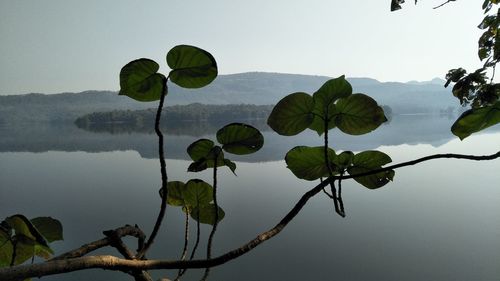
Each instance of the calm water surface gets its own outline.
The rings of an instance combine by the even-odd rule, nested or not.
[[[212,270],[211,280],[500,280],[500,160],[477,162],[458,160],[435,160],[415,166],[397,170],[394,182],[378,190],[369,190],[351,181],[343,182],[343,195],[347,213],[347,218],[341,218],[334,213],[332,202],[322,193],[313,198],[281,234],[242,257]],[[138,224],[149,234],[156,217],[160,202],[158,192],[160,181],[158,160],[143,158],[138,152],[131,150],[90,153],[76,147],[73,151],[49,151],[41,153],[26,152],[21,149],[0,153],[0,214],[2,218],[19,212],[29,217],[52,216],[63,222],[65,241],[53,243],[57,254],[102,237],[101,231],[129,224]],[[262,162],[254,158],[252,163],[238,162],[237,178],[225,169],[220,172],[218,201],[227,214],[214,237],[214,256],[237,247],[274,225],[290,210],[304,192],[313,187],[315,183],[295,179],[282,160]],[[474,154],[490,154],[500,150],[500,132],[491,132],[471,137],[462,142],[456,139],[440,140],[438,144],[408,144],[386,145],[377,148],[391,155],[394,162],[400,162],[431,154],[448,152]],[[167,221],[149,257],[177,259],[181,252],[183,229],[183,214],[179,209],[169,208]],[[42,278],[45,280],[131,280],[121,273],[92,270]],[[170,180],[186,180],[197,177],[210,181],[210,172],[186,173],[189,161],[170,158],[167,162]],[[192,269],[183,280],[198,280],[203,272]],[[167,276],[173,279],[175,271],[154,271],[154,277]],[[211,228],[203,225],[202,234],[205,240]],[[98,252],[116,254],[113,249]],[[204,252],[203,247],[199,252],[200,259]],[[194,222],[191,231],[195,232]]]

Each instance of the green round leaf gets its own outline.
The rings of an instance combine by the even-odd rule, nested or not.
[[[210,204],[206,205],[202,205],[198,207],[193,209],[191,213],[191,217],[195,220],[200,222],[201,223],[205,224],[214,225],[216,220],[216,206],[213,204]],[[225,213],[222,208],[219,207],[217,208],[218,212],[218,218],[217,222],[219,222],[225,217]]]
[[[186,183],[186,188],[184,193],[186,204],[194,208],[202,205],[206,205],[213,200],[213,187],[209,184],[199,179],[192,179]]]
[[[62,224],[57,220],[50,217],[38,217],[30,220],[36,228],[49,243],[55,241],[63,240],[63,231]]]
[[[222,149],[230,153],[240,155],[248,154],[253,153],[257,151],[262,147],[264,142],[264,138],[258,129],[246,124],[240,123],[232,123],[221,128],[216,134],[218,142],[222,144]]]
[[[167,204],[168,204],[172,206],[184,206],[185,204],[184,194],[185,190],[185,185],[183,182],[179,181],[171,181],[167,183],[168,194],[167,199]],[[160,193],[160,197],[163,198],[163,190],[164,189],[160,188],[159,193]]]
[[[329,171],[325,161],[324,151],[324,147],[321,146],[317,147],[297,146],[290,150],[286,155],[285,159],[287,166],[297,178],[313,181],[320,178],[329,176]],[[328,156],[332,168],[336,171],[336,167],[333,162],[336,157],[334,150],[328,148]]]
[[[378,168],[382,166],[392,162],[392,160],[389,155],[386,154],[380,151],[374,150],[370,150],[368,151],[364,151],[354,155],[352,164],[356,166],[361,166],[369,168]]]
[[[457,136],[462,140],[467,137],[474,133],[482,130],[494,125],[500,123],[500,101],[491,106],[486,106],[465,111],[454,123],[451,128],[452,133]]]
[[[24,236],[32,240],[41,245],[48,247],[47,241],[32,223],[25,216],[20,214],[16,214],[5,219],[6,223],[13,229],[15,230],[15,234]]]
[[[226,165],[225,161],[224,154],[220,146],[214,146],[208,153],[206,156],[199,159],[190,164],[188,168],[189,173],[190,172],[197,172],[202,171],[208,168],[213,168],[215,165],[215,160],[217,157],[217,167],[225,166]]]
[[[313,94],[314,106],[313,112],[315,115],[313,122],[308,128],[315,131],[321,136],[325,131],[325,120],[328,120],[328,130],[335,128],[334,116],[336,115],[336,109],[335,102],[340,98],[349,97],[352,93],[352,87],[349,82],[345,78],[345,76],[341,76],[337,78],[329,80],[322,85],[318,91]]]
[[[13,252],[13,246],[11,240],[11,233],[5,229],[0,226],[0,268],[8,266],[10,266],[12,258]]]
[[[171,81],[184,88],[201,88],[211,83],[216,78],[218,70],[216,62],[213,56],[208,52],[197,47],[186,45],[178,45],[170,50],[167,55],[167,63],[172,70],[169,75]]]
[[[336,107],[337,111],[335,117],[335,123],[338,128],[345,133],[353,135],[359,135],[371,132],[387,120],[382,109],[375,100],[368,96],[363,94],[354,94],[348,97],[338,100]]]
[[[281,100],[280,100],[273,109],[268,119],[267,124],[276,132],[281,135],[289,136],[298,134],[310,126],[313,121],[314,116],[312,112],[314,108],[314,102],[311,96],[305,93],[299,92],[288,95]]]
[[[193,161],[197,161],[201,159],[202,158],[206,158],[209,153],[214,146],[214,142],[208,139],[199,139],[191,144],[187,149],[187,152]]]
[[[15,250],[14,248],[15,254],[14,265],[18,265],[32,258],[36,253],[35,244],[36,246],[36,241],[32,239],[21,234],[15,236],[16,243]]]
[[[346,80],[344,75],[337,78],[329,80],[322,85],[319,90],[314,93],[313,97],[315,105],[315,112],[319,113],[322,117],[327,117],[326,112],[332,104],[336,101],[341,98],[346,98],[352,94],[352,87],[348,81]]]
[[[126,95],[136,100],[145,102],[159,100],[165,88],[166,78],[161,74],[156,72],[159,70],[159,65],[150,59],[142,58],[141,59],[135,60],[129,63],[123,67],[120,73],[120,90],[119,95]]]
[[[364,173],[379,169],[384,165],[393,161],[387,154],[379,151],[364,151],[353,156],[352,166],[348,167],[347,170],[350,175],[355,175]],[[395,174],[394,170],[390,170],[388,171],[382,172],[371,175],[360,177],[355,177],[354,180],[366,187],[370,189],[374,189],[382,187],[390,181],[392,181]]]
[[[345,151],[341,153],[337,155],[337,156],[333,161],[336,165],[340,169],[344,170],[345,169],[351,165],[354,157],[354,153],[351,151]]]

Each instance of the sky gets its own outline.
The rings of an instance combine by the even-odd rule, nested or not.
[[[168,73],[165,56],[169,49],[180,44],[195,45],[212,53],[217,61],[220,75],[255,71],[321,75],[336,77],[344,74],[348,77],[369,77],[384,81],[423,81],[444,76],[449,69],[461,66],[473,71],[481,65],[477,55],[477,41],[481,33],[477,26],[482,21],[481,0],[462,0],[450,3],[438,9],[431,9],[445,1],[421,0],[415,6],[412,0],[407,0],[401,11],[389,12],[390,0],[254,0],[250,1],[224,0],[203,1],[199,0],[88,0],[84,1],[64,0],[0,0],[0,95],[8,94],[78,92],[88,90],[119,90],[119,69],[132,60],[143,57],[155,60],[162,66],[160,71]]]

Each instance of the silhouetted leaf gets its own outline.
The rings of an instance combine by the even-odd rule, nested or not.
[[[290,150],[286,155],[285,160],[287,164],[287,169],[288,167],[297,178],[308,180],[315,180],[324,177],[328,177],[329,175],[328,167],[326,165],[324,153],[324,147],[321,146],[317,147],[297,146]],[[332,163],[336,157],[334,150],[328,148],[328,157],[335,172],[337,167]]]
[[[193,161],[196,161],[201,159],[202,158],[206,158],[210,151],[214,146],[214,142],[208,139],[199,139],[191,144],[187,149],[187,152]]]
[[[10,266],[10,265],[12,258],[13,250],[13,246],[10,240],[11,236],[8,231],[0,227],[0,268],[3,267]]]
[[[246,124],[240,123],[232,123],[221,128],[216,134],[218,142],[222,144],[222,148],[227,152],[239,155],[249,154],[257,151],[263,146],[264,140],[263,136],[258,129]]]
[[[14,245],[15,256],[14,265],[18,265],[32,258],[35,254],[35,246],[36,242],[30,238],[25,236],[21,234],[15,236],[15,247]]]
[[[350,175],[355,175],[364,173],[379,169],[384,165],[393,161],[387,154],[379,151],[365,151],[354,155],[352,165],[346,169]],[[359,177],[355,177],[354,180],[366,187],[371,189],[375,189],[383,186],[390,181],[392,181],[395,174],[394,170],[388,170],[390,171],[381,172],[371,175]]]
[[[167,199],[167,204],[168,204],[172,206],[184,206],[185,204],[184,194],[185,190],[185,185],[183,182],[179,181],[171,181],[167,183],[168,194]],[[163,190],[164,189],[160,188],[159,193],[160,193],[160,197],[163,198]]]
[[[494,125],[498,124],[500,121],[500,100],[491,106],[485,106],[480,108],[472,109],[465,111],[454,123],[451,128],[452,133],[457,136],[462,140],[467,137],[474,133],[482,130]]]
[[[199,159],[199,160],[192,162],[188,168],[189,173],[190,172],[197,172],[202,171],[208,168],[213,168],[215,165],[215,160],[217,156],[217,167],[224,166],[227,164],[224,161],[224,154],[222,150],[219,146],[214,146],[208,153],[205,157]]]
[[[382,109],[375,100],[368,96],[363,94],[354,94],[349,97],[340,99],[336,105],[337,113],[335,117],[335,123],[338,128],[345,133],[353,135],[359,135],[371,132],[387,120]]]
[[[294,93],[287,96],[280,100],[273,109],[268,119],[267,124],[276,132],[281,135],[289,136],[298,134],[310,126],[313,120],[312,110],[314,109],[314,102],[312,97],[308,94],[299,92],[300,93]]]
[[[149,59],[141,58],[143,59],[134,60],[123,67],[120,73],[120,90],[119,95],[125,95],[139,101],[152,101],[159,100],[164,90],[166,79],[163,74],[157,73],[159,69],[159,65],[155,62]]]
[[[326,122],[320,117],[315,115],[311,124],[308,128],[314,131],[316,131],[319,136],[321,136],[325,131],[325,126],[324,122]],[[331,110],[329,110],[329,117],[333,117],[336,111],[335,106],[334,104],[330,105]],[[336,126],[333,118],[328,122],[328,130],[335,128]]]
[[[318,114],[323,117],[327,117],[327,111],[329,111],[329,115],[331,116],[333,110],[331,107],[338,99],[342,98],[346,98],[352,94],[352,87],[348,81],[346,80],[344,75],[343,75],[335,79],[331,79],[324,83],[320,88],[320,89],[313,94],[314,106],[314,112]]]
[[[36,217],[38,218],[31,219],[31,221],[36,228],[49,243],[54,241],[63,240],[63,231],[62,224],[57,220],[50,217]]]
[[[351,151],[345,151],[339,154],[333,159],[332,160],[338,168],[343,170],[347,168],[347,167],[351,165],[354,157],[354,153]]]
[[[213,56],[208,52],[197,47],[186,45],[178,45],[170,50],[167,55],[167,63],[172,70],[169,75],[171,81],[184,88],[201,88],[211,83],[216,78],[218,70],[216,62]]]
[[[37,243],[48,247],[47,241],[45,239],[42,235],[35,227],[25,216],[20,214],[17,214],[6,218],[5,220],[10,227],[15,231],[15,235],[22,235],[28,238],[33,240]]]
[[[235,172],[236,168],[236,164],[230,160],[228,159],[224,159],[224,162],[227,167],[232,171],[235,176],[236,174]]]
[[[215,218],[216,216],[216,208],[214,204],[210,204],[206,205],[202,205],[198,207],[193,209],[191,213],[191,217],[195,220],[200,222],[201,223],[205,224],[214,225],[216,220]],[[218,207],[218,222],[220,222],[225,216],[225,212],[221,209],[223,208]]]
[[[193,162],[188,166],[187,172],[199,172],[204,170],[208,168],[208,161],[204,158],[201,159]]]
[[[186,188],[184,193],[186,204],[192,207],[197,207],[201,205],[206,205],[213,200],[213,187],[207,183],[202,180],[196,179],[192,179],[186,183]]]

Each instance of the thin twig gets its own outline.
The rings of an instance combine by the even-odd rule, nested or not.
[[[437,9],[451,2],[457,1],[455,0],[447,0],[447,1],[433,8],[433,9]]]
[[[187,253],[188,249],[189,229],[189,213],[186,209],[185,216],[185,223],[184,240],[184,244],[183,249],[180,260],[185,260]],[[182,276],[183,272],[183,270],[179,268],[177,276],[173,279],[177,281]]]
[[[215,221],[212,229],[208,239],[207,248],[207,260],[211,258],[212,245],[214,236],[218,225],[219,218],[218,209],[219,209],[217,199],[217,165],[219,153],[216,153],[215,155],[213,173],[213,197],[215,212]],[[207,267],[201,280],[204,281],[207,279],[210,272],[210,267]]]
[[[342,178],[343,174],[344,176],[344,171],[342,171],[338,180],[338,198],[339,206],[341,211],[345,218],[345,213],[343,201],[342,196],[342,184],[341,186]]]
[[[328,153],[328,125],[329,121],[328,116],[328,108],[326,105],[325,110],[325,112],[326,118],[322,119],[324,120],[324,153],[325,163],[327,167],[330,178],[334,175],[329,158]],[[335,210],[337,214],[338,214],[342,217],[345,217],[345,214],[342,208],[339,207],[339,205],[336,188],[335,187],[334,181],[330,181],[330,187]]]
[[[324,187],[322,190],[330,199],[334,199],[333,195],[332,195],[329,193],[328,192]]]
[[[492,67],[492,75],[490,80],[490,84],[492,84],[495,76],[496,70],[496,62]]]

